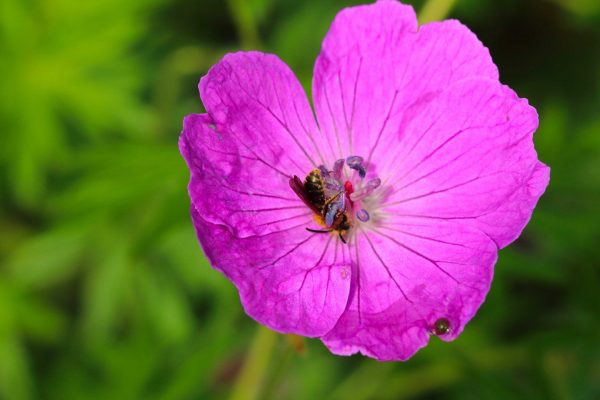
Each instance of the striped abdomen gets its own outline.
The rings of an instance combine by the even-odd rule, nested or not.
[[[320,171],[321,170],[315,169],[308,174],[305,180],[304,187],[305,192],[308,200],[318,208],[322,210],[326,202],[323,182]]]

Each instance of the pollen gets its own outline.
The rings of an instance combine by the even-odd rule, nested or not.
[[[325,221],[321,215],[315,213],[314,215],[313,213],[313,218],[316,223],[321,226],[325,228],[327,228]]]

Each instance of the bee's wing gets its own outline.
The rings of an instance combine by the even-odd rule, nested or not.
[[[341,213],[345,212],[346,207],[345,202],[345,195],[343,191],[336,193],[332,198],[328,199],[324,208],[325,218],[325,222],[328,227],[333,227],[334,223],[338,216],[338,213],[341,212]]]
[[[298,176],[294,176],[294,177],[290,179],[289,184],[290,186],[302,201],[314,212],[319,215],[321,214],[321,210],[320,210],[313,204],[311,202],[308,198],[304,189],[304,185],[302,181]]]
[[[340,207],[338,203],[330,203],[325,214],[325,222],[327,226],[331,228],[334,224],[335,219],[338,214],[338,211],[340,211]]]
[[[335,196],[344,189],[342,185],[337,181],[329,174],[322,174],[322,178],[324,185],[324,192],[326,198],[330,198]]]

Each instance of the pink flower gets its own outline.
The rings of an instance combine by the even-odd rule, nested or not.
[[[498,72],[487,50],[470,30],[455,20],[418,25],[412,8],[394,1],[382,0],[370,5],[347,8],[336,16],[315,65],[312,91],[316,118],[301,86],[290,69],[277,56],[254,52],[229,53],[200,80],[199,92],[208,114],[186,116],[179,146],[192,174],[189,189],[192,217],[200,243],[212,265],[226,275],[238,288],[244,309],[251,317],[274,330],[319,338],[334,354],[349,355],[357,352],[381,360],[407,360],[434,335],[448,341],[455,339],[480,307],[490,287],[497,252],[520,236],[549,180],[549,168],[538,161],[531,137],[539,124],[535,109],[499,81]],[[322,191],[304,179],[313,170]]]

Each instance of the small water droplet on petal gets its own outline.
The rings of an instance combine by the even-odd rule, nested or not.
[[[441,336],[439,335],[444,335],[450,332],[450,323],[448,319],[444,318],[439,318],[441,319],[436,320],[434,324],[434,328],[433,330],[436,335]]]

